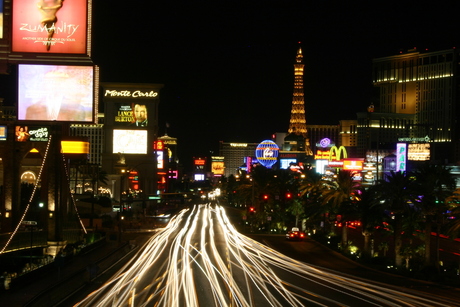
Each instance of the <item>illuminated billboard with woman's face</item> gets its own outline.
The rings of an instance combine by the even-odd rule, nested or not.
[[[12,52],[19,52],[48,53],[73,54],[87,54],[87,49],[88,10],[87,0],[74,0],[70,1],[58,0],[13,0],[12,21]]]
[[[94,68],[90,66],[35,65],[30,65],[20,64],[18,71],[18,120],[48,121],[87,122],[93,122],[94,115]]]

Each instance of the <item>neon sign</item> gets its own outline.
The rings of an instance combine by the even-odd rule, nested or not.
[[[120,97],[139,98],[143,98],[145,97],[150,98],[154,98],[158,96],[158,92],[154,91],[150,91],[144,92],[137,90],[132,92],[128,90],[116,91],[118,90],[106,90],[104,96],[113,97]]]
[[[331,155],[331,151],[329,150],[317,150],[317,151],[314,157],[315,160],[322,159],[329,159],[330,155]],[[336,160],[335,152],[334,154],[333,152],[331,159],[332,157],[332,160]]]
[[[396,171],[398,172],[402,172],[406,171],[407,150],[407,144],[405,143],[397,143],[397,150],[396,155],[397,159]]]
[[[325,148],[330,147],[331,143],[331,140],[328,138],[323,138],[322,140],[321,138],[319,145],[323,148]]]
[[[340,146],[338,149],[336,146],[334,146],[330,149],[329,160],[330,161],[332,161],[334,153],[336,157],[335,159],[338,161],[342,159],[346,159],[347,157],[347,152],[344,146]]]
[[[270,140],[265,140],[258,145],[256,149],[256,156],[259,162],[264,166],[268,168],[271,168],[277,161],[278,156],[279,152],[279,148],[277,144]]]

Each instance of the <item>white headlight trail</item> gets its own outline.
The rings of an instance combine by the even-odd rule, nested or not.
[[[150,306],[185,306],[189,307],[208,306],[240,306],[244,307],[264,305],[269,306],[347,306],[341,301],[342,297],[348,302],[357,301],[356,305],[377,306],[445,306],[425,298],[387,288],[383,286],[332,273],[290,258],[239,233],[230,222],[222,206],[195,205],[191,210],[183,210],[171,219],[167,226],[153,235],[131,261],[110,280],[99,289],[80,302],[76,306],[106,307],[113,306],[139,307]]]

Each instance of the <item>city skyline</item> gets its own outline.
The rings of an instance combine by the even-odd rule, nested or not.
[[[338,124],[339,119],[356,119],[356,113],[364,110],[374,101],[371,77],[372,58],[393,55],[411,48],[437,50],[448,49],[460,45],[455,33],[456,21],[455,5],[450,2],[438,2],[430,7],[386,0],[385,5],[349,5],[336,1],[320,1],[312,3],[305,1],[260,1],[221,3],[158,3],[134,1],[127,5],[120,0],[93,2],[93,62],[101,67],[101,82],[160,83],[166,86],[160,91],[159,136],[165,133],[178,139],[181,162],[194,156],[217,154],[218,141],[260,142],[276,132],[288,132],[294,80],[293,75],[296,52],[300,41],[304,56],[305,69],[304,74],[305,104],[307,125]],[[13,103],[1,89],[0,97],[5,97],[5,105]]]
[[[95,17],[105,14],[109,18],[125,10],[132,10],[137,23],[135,32],[129,27],[117,27],[120,31],[109,31],[110,39],[118,48],[113,49],[109,58],[102,56],[102,37],[111,27],[109,22],[95,23],[94,59],[101,67],[101,79],[111,81],[155,82],[166,84],[160,95],[160,136],[165,130],[165,124],[169,123],[168,135],[178,138],[179,150],[198,156],[217,150],[219,141],[260,142],[276,132],[288,132],[294,80],[293,74],[296,52],[300,41],[304,56],[305,69],[304,74],[305,104],[307,124],[338,124],[339,119],[356,119],[356,112],[365,111],[373,101],[372,70],[372,58],[393,55],[412,48],[449,49],[460,41],[454,35],[455,14],[441,5],[430,8],[388,1],[381,7],[348,5],[335,1],[309,3],[305,1],[259,1],[223,3],[185,3],[181,6],[164,3],[143,4],[143,11],[132,7],[118,6],[95,3]],[[133,51],[134,55],[129,62],[123,62],[119,70],[106,64],[109,59]],[[136,43],[131,46],[117,39],[120,35]],[[138,71],[141,66],[152,71]],[[142,59],[145,52],[151,56]]]

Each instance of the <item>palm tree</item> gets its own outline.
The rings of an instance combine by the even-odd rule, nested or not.
[[[305,214],[309,220],[314,221],[322,221],[326,224],[325,218],[328,212],[326,206],[321,206],[321,194],[325,184],[322,179],[322,175],[313,171],[309,171],[305,173],[305,177],[301,181],[298,189],[301,197],[305,204]]]
[[[357,208],[357,203],[359,202],[361,193],[361,187],[359,183],[354,182],[349,172],[345,171],[339,171],[335,180],[328,181],[324,181],[324,184],[321,195],[321,204],[329,207],[329,213],[334,213],[341,216],[342,225],[342,248],[345,250],[348,246],[348,231],[347,222],[353,219],[356,215],[358,211]]]
[[[420,202],[416,203],[420,209],[422,214],[425,218],[424,228],[425,240],[425,265],[431,265],[431,234],[433,224],[436,224],[437,240],[437,248],[439,243],[439,234],[442,220],[444,214],[447,210],[446,198],[451,195],[455,188],[455,180],[450,171],[450,169],[442,165],[437,165],[425,164],[415,172],[416,182],[420,192]],[[436,256],[436,265],[438,268],[439,262],[439,254],[437,251]]]
[[[384,217],[385,215],[381,207],[377,206],[372,206],[373,196],[372,190],[363,190],[361,200],[359,203],[358,210],[361,218],[362,232],[364,239],[363,252],[363,256],[369,258],[373,257],[373,251],[371,247],[371,237],[374,233],[377,226],[381,226],[384,221]]]
[[[378,247],[379,250],[383,250],[383,256],[386,257],[386,253],[387,253],[389,249],[389,245],[388,242],[384,241],[380,243]]]
[[[449,213],[448,215],[450,219],[446,226],[446,230],[448,235],[452,236],[454,238],[460,237],[460,188],[454,191],[446,200],[446,204],[448,204],[449,209]]]
[[[298,222],[301,215],[305,213],[305,209],[301,199],[297,198],[293,200],[291,204],[288,208],[288,212],[289,210],[295,217],[295,227],[298,227]]]
[[[415,192],[413,180],[408,174],[401,172],[390,172],[392,173],[383,180],[379,180],[376,186],[371,188],[371,192],[373,195],[372,206],[379,207],[379,210],[388,214],[393,225],[394,244],[395,254],[395,263],[396,267],[401,267],[403,263],[402,250],[402,244],[403,224],[404,216],[407,215],[412,208],[411,206],[414,202],[414,192]]]

